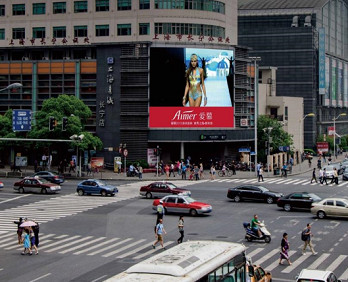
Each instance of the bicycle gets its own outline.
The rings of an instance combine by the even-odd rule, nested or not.
[[[221,170],[219,170],[218,175],[221,177],[226,176],[230,177],[234,174],[233,173],[231,170],[227,169],[226,170],[225,172]]]

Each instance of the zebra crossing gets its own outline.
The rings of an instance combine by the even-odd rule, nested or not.
[[[94,256],[100,259],[131,259],[135,261],[145,259],[161,251],[160,247],[154,250],[151,246],[153,239],[115,238],[76,235],[72,236],[65,234],[56,235],[56,234],[42,234],[40,236],[40,242],[39,253],[44,256],[51,254],[80,256],[78,255]],[[301,246],[293,247],[294,249],[290,251],[291,267],[285,261],[283,265],[279,265],[279,248],[269,250],[268,245],[258,247],[257,244],[246,245],[246,255],[252,259],[253,264],[260,265],[266,270],[272,272],[285,275],[288,277],[293,277],[300,272],[303,268],[331,270],[342,280],[348,280],[348,273],[347,268],[341,266],[348,265],[348,255],[337,255],[333,253],[326,252],[313,256],[308,253],[307,255],[302,255]],[[6,251],[14,252],[15,251],[21,252],[24,247],[17,245],[17,238],[15,232],[8,232],[2,234],[0,241],[0,248]],[[166,248],[170,248],[177,244],[175,241],[168,241],[164,244]]]
[[[308,185],[315,186],[313,185],[326,186],[326,185],[318,183],[313,182],[311,184],[309,179],[297,178],[265,178],[263,182],[258,182],[257,178],[253,179],[242,179],[236,178],[230,179],[224,178],[226,179],[219,179],[209,180],[209,182],[214,183],[228,183],[249,184],[257,184],[255,183],[263,184],[267,184],[296,185]],[[348,181],[341,181],[338,185],[334,184],[330,184],[327,186],[348,187]],[[330,181],[327,182],[330,183]]]
[[[143,181],[141,182],[134,182],[125,184],[118,186],[119,192],[115,197],[85,196],[79,196],[75,193],[53,197],[24,205],[8,209],[0,210],[0,232],[15,231],[18,227],[12,222],[17,221],[19,217],[26,217],[37,220],[41,224],[43,224],[58,219],[74,215],[93,209],[121,201],[130,199],[139,196],[139,191],[140,187],[151,183],[154,181]],[[179,181],[174,182],[179,186],[188,186],[197,183],[190,181]]]

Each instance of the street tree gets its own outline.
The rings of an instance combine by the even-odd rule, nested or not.
[[[291,146],[293,143],[292,135],[283,130],[282,124],[278,121],[267,116],[262,115],[258,117],[257,131],[258,145],[258,160],[263,163],[267,162],[266,146],[266,142],[270,139],[268,137],[272,138],[272,142],[270,142],[270,154],[279,152],[279,146]],[[269,137],[268,133],[267,128],[273,128],[271,129]]]

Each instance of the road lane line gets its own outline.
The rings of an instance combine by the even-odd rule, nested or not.
[[[251,258],[255,255],[262,251],[264,248],[256,248],[256,249],[249,253],[247,253],[247,256],[251,257]]]
[[[106,275],[104,275],[91,281],[92,282],[96,282],[108,276]]]
[[[119,240],[119,238],[114,238],[109,240],[108,240],[96,245],[90,247],[74,253],[76,255],[84,253],[94,249],[98,248],[102,246],[113,242]]]
[[[339,255],[335,260],[334,262],[330,264],[327,268],[327,270],[334,272],[335,269],[346,259],[347,255]]]
[[[58,253],[64,254],[69,252],[72,251],[82,248],[87,245],[89,245],[93,243],[98,242],[98,241],[106,239],[105,237],[100,237],[82,244],[79,245],[68,249],[60,252]]]
[[[69,243],[65,244],[59,244],[59,240],[58,242],[59,246],[55,248],[47,250],[46,252],[52,252],[56,251],[60,249],[64,249],[64,248],[72,245],[77,244],[83,241],[91,239],[94,236],[87,236],[82,238],[81,238],[77,240],[75,240]]]
[[[141,239],[141,240],[136,241],[132,243],[128,244],[123,247],[116,250],[103,255],[101,256],[105,257],[108,257],[121,252],[129,248],[144,242],[145,241],[146,241],[145,239]]]
[[[28,195],[24,195],[18,196],[14,198],[9,199],[4,201],[1,201],[0,204],[3,203],[15,200],[21,198],[30,196],[32,194],[26,194]]]
[[[146,244],[144,245],[143,245],[139,247],[128,252],[116,257],[117,258],[123,258],[136,253],[142,250],[143,249],[148,248],[150,247]]]
[[[259,265],[263,264],[263,262],[269,259],[276,254],[280,252],[278,249],[275,249],[265,255],[261,258],[252,264]]]
[[[23,248],[22,244],[20,245],[18,245],[18,240],[14,240],[11,244],[7,244],[7,247],[4,248],[5,250],[18,249],[16,248],[21,249]],[[40,239],[46,238],[47,237],[51,237],[50,234],[46,234],[48,235],[44,235],[40,236]],[[42,242],[41,239],[40,242]]]
[[[42,279],[43,278],[47,277],[51,275],[51,273],[48,273],[35,279],[28,282],[34,282]]]
[[[326,258],[330,256],[331,255],[327,253],[323,253],[320,257],[313,262],[308,268],[311,269],[316,269],[322,262],[326,260]]]
[[[134,259],[138,259],[142,258],[159,250],[162,250],[160,249],[153,249],[150,245],[149,243],[149,247],[150,249],[149,251],[134,257],[132,258]],[[174,241],[168,241],[165,245],[164,243],[164,247],[166,247],[174,243]]]
[[[93,252],[92,253],[88,253],[87,255],[91,256],[102,252],[106,250],[110,250],[110,249],[122,244],[127,242],[133,239],[134,238],[128,238],[126,239],[121,241],[117,243],[112,245],[113,246],[108,246]]]

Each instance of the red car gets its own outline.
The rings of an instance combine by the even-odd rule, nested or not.
[[[25,178],[18,182],[14,183],[14,190],[20,192],[18,193],[31,192],[38,192],[42,194],[53,193],[59,192],[61,190],[61,186],[57,184],[52,183],[42,178],[36,177],[25,177]]]
[[[174,195],[170,195],[161,199],[157,199],[153,201],[153,209],[157,211],[157,205],[158,207],[160,201],[163,201],[163,206],[166,214],[169,213],[178,213],[182,214],[187,213],[193,216],[200,214],[206,213],[210,213],[212,210],[212,206],[206,203],[200,202],[199,202],[188,196]]]
[[[168,182],[155,182],[146,186],[142,186],[140,189],[140,195],[145,197],[149,199],[154,198],[161,198],[167,195],[180,195],[191,196],[191,192],[188,190],[179,188],[172,183]]]

